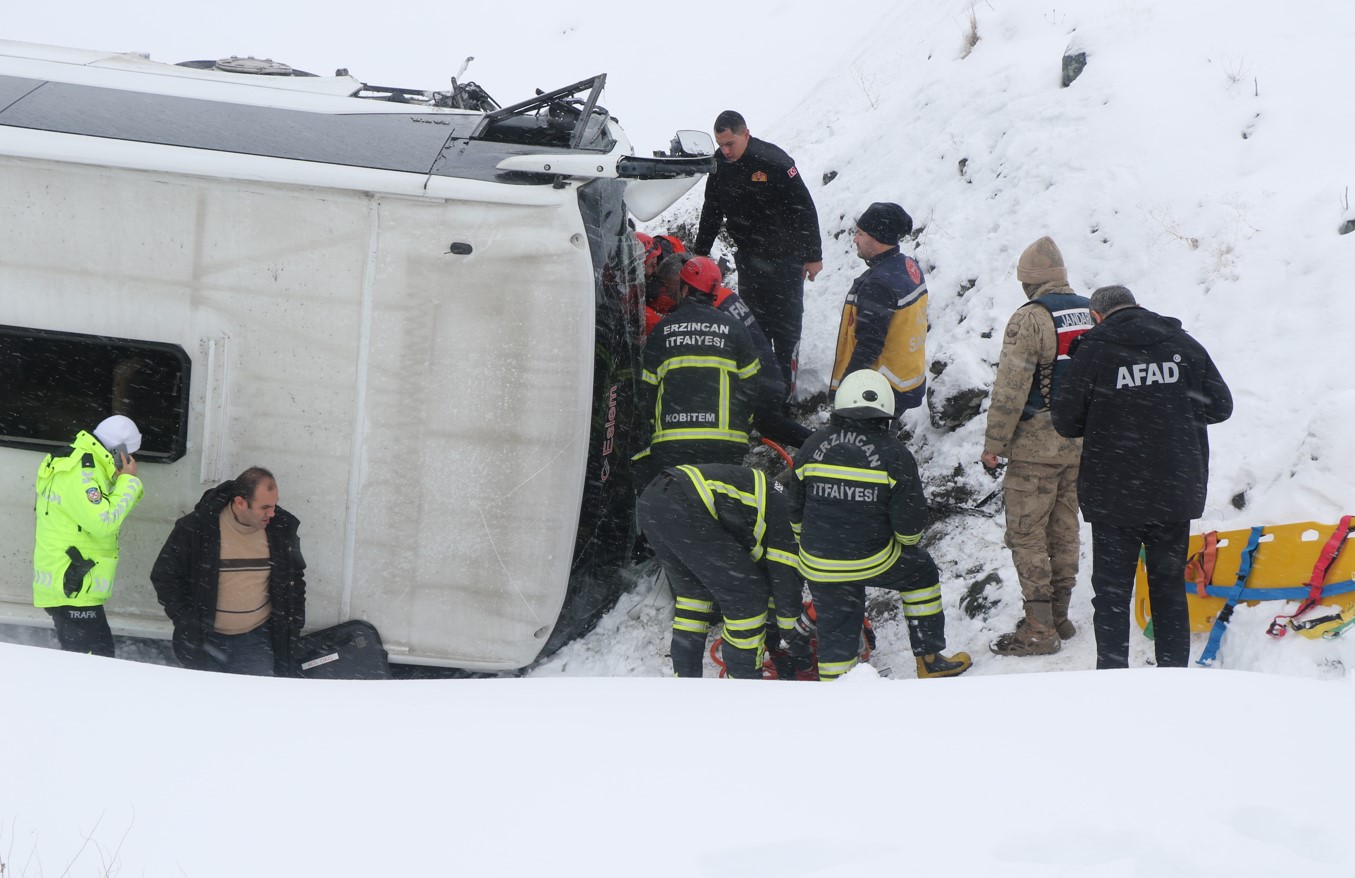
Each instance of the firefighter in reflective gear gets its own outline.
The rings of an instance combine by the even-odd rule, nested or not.
[[[903,443],[889,433],[894,414],[892,385],[878,371],[860,370],[845,377],[836,394],[829,424],[815,433],[794,457],[794,476],[789,487],[792,526],[799,537],[801,570],[807,580],[817,615],[819,679],[836,679],[857,664],[867,585],[900,592],[919,677],[956,676],[971,667],[968,654],[944,655],[945,637],[938,568],[919,543],[928,515],[915,460]],[[804,646],[787,637],[794,654]]]
[[[898,242],[913,229],[912,218],[897,204],[879,202],[871,204],[858,220],[854,241],[860,258],[866,261],[868,269],[854,281],[843,304],[831,388],[835,391],[844,376],[860,369],[876,369],[889,380],[895,396],[895,416],[924,402],[926,386],[927,285],[917,261],[901,253]]]
[[[36,526],[33,587],[34,605],[47,611],[53,619],[61,649],[113,657],[114,641],[102,606],[111,594],[118,562],[118,538],[122,526],[145,492],[133,456],[141,447],[141,435],[135,424],[125,416],[113,415],[100,423],[92,435],[82,430],[71,444],[71,453],[61,457],[45,456],[36,477]]]
[[[1046,235],[1028,246],[1019,259],[1015,273],[1028,300],[1016,310],[1006,326],[991,397],[981,463],[991,470],[1008,457],[1003,489],[1006,508],[1005,544],[1010,548],[1023,597],[1023,617],[1014,629],[993,640],[989,647],[995,654],[1015,656],[1052,654],[1077,631],[1067,615],[1079,565],[1078,481],[1082,441],[1061,436],[1054,430],[1050,406],[1069,363],[1069,345],[1093,326],[1088,300],[1070,290],[1062,254],[1053,240]]]
[[[682,268],[678,304],[654,329],[645,344],[639,406],[651,419],[651,446],[636,455],[638,484],[644,484],[661,468],[686,463],[742,463],[748,449],[748,430],[758,391],[759,357],[744,323],[714,308],[714,295],[722,278],[718,266],[708,258],[694,258]]]
[[[760,367],[758,375],[759,391],[752,424],[761,435],[783,445],[799,448],[813,431],[788,415],[784,409],[788,391],[778,369],[767,368],[765,364],[774,362],[775,356],[770,343],[751,311],[739,295],[725,286],[719,286],[714,294],[714,304],[717,309],[743,322],[758,352]],[[667,257],[661,262],[653,280],[657,293],[652,302],[652,309],[660,309],[664,315],[673,307],[680,281],[680,272],[694,256],[680,252]]]
[[[722,655],[729,677],[761,679],[769,606],[774,613],[777,631],[791,632],[802,609],[802,590],[795,539],[790,526],[784,489],[759,470],[722,464],[682,465],[662,470],[643,492],[638,509],[642,529],[662,566],[675,597],[671,655],[676,676],[701,677],[706,641],[717,603],[723,616]]]

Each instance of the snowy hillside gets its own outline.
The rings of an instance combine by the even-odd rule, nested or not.
[[[1348,189],[1355,183],[1355,164],[1349,158],[1355,123],[1343,106],[1355,85],[1343,47],[1355,38],[1355,14],[1345,4],[1307,2],[1280,19],[1235,3],[1061,3],[1056,10],[1029,3],[902,3],[828,69],[832,73],[785,120],[761,120],[748,109],[750,131],[779,144],[795,157],[818,206],[825,237],[825,271],[808,288],[801,356],[801,395],[826,390],[843,295],[862,267],[850,242],[854,219],[872,200],[903,204],[920,230],[904,250],[913,252],[928,272],[933,419],[952,406],[972,419],[959,425],[934,423],[921,409],[906,420],[935,505],[971,507],[997,486],[979,464],[986,400],[1000,348],[1000,336],[1009,314],[1024,301],[1014,264],[1024,246],[1049,233],[1062,249],[1074,288],[1083,293],[1106,284],[1126,284],[1144,306],[1179,318],[1206,345],[1237,398],[1232,420],[1211,429],[1212,472],[1204,530],[1292,522],[1332,522],[1355,503],[1355,465],[1342,451],[1348,447],[1355,395],[1341,376],[1355,305],[1345,291],[1355,273],[1355,236],[1337,230],[1355,216]],[[992,659],[985,644],[1020,616],[1020,590],[1003,545],[1000,499],[934,529],[932,549],[943,568],[952,645],[975,653],[978,673],[1094,665],[1087,638],[1049,659]],[[1329,674],[1339,650],[1331,644],[1284,644],[1285,658],[1273,656],[1263,632],[1272,611],[1240,612],[1225,654],[1228,667],[1267,668],[1272,660],[1297,673]],[[987,618],[967,619],[956,606],[968,587],[995,572],[1002,578],[983,599],[998,602]],[[1074,620],[1090,635],[1089,530],[1084,529],[1083,585],[1074,595]],[[700,205],[699,191],[650,225],[693,224]],[[882,635],[882,660],[901,665],[908,659],[902,628]],[[1086,68],[1068,88],[1061,87],[1062,56],[1085,53]]]
[[[942,569],[950,646],[974,655],[974,671],[957,680],[915,682],[906,636],[887,595],[873,601],[880,647],[874,658],[831,687],[667,679],[668,604],[652,579],[644,579],[592,633],[541,664],[529,678],[358,683],[234,678],[0,643],[0,874],[10,876],[473,875],[540,876],[1042,876],[1350,876],[1355,850],[1344,838],[1355,809],[1333,742],[1355,724],[1355,636],[1329,641],[1264,636],[1275,607],[1240,608],[1225,640],[1220,670],[1147,670],[1151,644],[1135,633],[1130,672],[1093,673],[1088,550],[1071,614],[1082,631],[1055,657],[994,658],[986,644],[1018,618],[1020,593],[1002,538],[1000,499],[977,505],[999,485],[979,467],[984,406],[1006,317],[1024,300],[1013,267],[1022,248],[1044,233],[1058,241],[1078,291],[1123,282],[1150,308],[1178,317],[1210,350],[1238,400],[1233,420],[1214,428],[1208,529],[1337,518],[1355,505],[1346,342],[1354,324],[1355,235],[1337,232],[1351,220],[1355,7],[1344,0],[1271,5],[1203,0],[1069,0],[1065,3],[908,0],[868,8],[775,3],[738,13],[725,31],[717,4],[694,4],[677,29],[672,8],[526,6],[520,19],[543,87],[580,78],[579,47],[625,38],[610,68],[609,105],[623,118],[664,108],[655,86],[699,66],[700,106],[744,111],[754,132],[794,154],[821,210],[827,269],[809,289],[801,389],[811,395],[824,389],[843,294],[861,267],[849,246],[853,219],[872,200],[899,201],[922,229],[906,246],[929,271],[934,409],[967,398],[974,418],[949,427],[916,410],[907,421],[935,503],[957,507],[927,537]],[[294,33],[428,56],[438,44],[464,57],[454,7],[429,2],[378,16],[285,22]],[[62,40],[19,16],[10,37],[129,49],[151,21],[89,5],[59,15],[108,38]],[[185,29],[258,33],[275,9],[242,2],[216,21],[163,18]],[[1061,58],[1070,48],[1088,54],[1081,77],[1061,88]],[[645,82],[649,105],[629,111],[618,95],[624,83]],[[652,227],[695,220],[699,190]],[[808,86],[770,94],[780,70]],[[350,53],[342,62],[380,74],[381,65]],[[715,113],[658,127],[708,126]],[[516,28],[500,27],[481,41],[508,40]]]

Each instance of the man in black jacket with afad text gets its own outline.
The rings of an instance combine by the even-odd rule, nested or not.
[[[177,520],[152,569],[151,578],[158,598],[174,626],[173,647],[176,658],[187,668],[264,676],[293,676],[292,647],[305,624],[305,564],[298,537],[299,519],[278,506],[278,486],[273,474],[261,467],[250,467],[238,477],[206,491],[193,511]]]
[[[1130,603],[1140,546],[1144,553],[1153,622],[1156,660],[1158,667],[1185,667],[1189,658],[1189,621],[1183,579],[1191,520],[1203,514],[1208,477],[1208,425],[1228,419],[1233,407],[1231,393],[1205,349],[1182,329],[1180,321],[1138,307],[1131,292],[1121,285],[1098,288],[1090,298],[1090,310],[1097,325],[1072,343],[1072,361],[1053,402],[1052,417],[1056,431],[1066,437],[1083,437],[1078,493],[1080,510],[1093,529],[1093,603],[1098,669],[1127,667]]]
[[[751,136],[743,116],[728,109],[718,116],[713,127],[720,155],[715,173],[708,176],[694,253],[708,256],[723,223],[736,246],[738,290],[771,342],[786,385],[793,393],[795,382],[795,361],[803,323],[803,280],[813,280],[822,268],[821,240],[816,207],[793,159],[779,147]]]

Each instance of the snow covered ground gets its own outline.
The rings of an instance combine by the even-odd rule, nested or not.
[[[229,678],[0,644],[0,859],[9,875],[770,875],[1351,876],[1355,853],[1344,835],[1355,809],[1337,740],[1355,724],[1355,639],[1271,641],[1263,632],[1275,606],[1239,609],[1216,670],[1150,671],[1151,644],[1135,635],[1131,672],[1093,673],[1087,550],[1071,617],[1084,630],[1055,657],[994,658],[985,645],[1019,616],[1019,590],[1001,539],[1001,513],[990,504],[937,525],[928,538],[942,570],[951,646],[973,654],[976,668],[960,680],[915,681],[905,635],[888,599],[875,602],[880,647],[873,660],[833,687],[666,680],[666,602],[652,578],[642,581],[595,630],[520,679],[337,683]],[[1123,282],[1150,308],[1178,317],[1210,350],[1238,400],[1232,420],[1211,430],[1213,472],[1203,529],[1336,519],[1355,503],[1347,356],[1354,317],[1355,235],[1337,234],[1355,215],[1350,202],[1355,7],[1341,0],[1272,6],[1219,0],[1036,3],[918,0],[837,8],[784,2],[736,10],[700,3],[661,8],[531,6],[517,27],[483,28],[490,14],[431,3],[327,24],[239,2],[208,18],[179,4],[119,21],[89,2],[7,14],[7,37],[92,47],[149,49],[160,60],[264,53],[321,72],[340,64],[383,84],[438,84],[474,53],[470,75],[503,101],[607,69],[609,104],[642,147],[663,145],[673,127],[704,127],[726,105],[744,111],[753,131],[794,154],[819,206],[827,268],[809,287],[801,389],[825,387],[842,297],[860,267],[849,245],[853,219],[872,200],[899,201],[923,229],[909,248],[928,270],[937,401],[991,382],[1001,327],[1023,297],[1013,271],[1020,250],[1044,233],[1059,242],[1077,290]],[[996,484],[978,465],[983,416],[949,431],[915,411],[908,420],[931,489],[982,499]],[[994,573],[993,611],[970,619],[957,605],[968,586]],[[1060,88],[1061,57],[1071,47],[1089,56],[1080,79]],[[696,194],[652,226],[694,220]]]
[[[778,876],[852,878],[863,875],[1004,876],[1350,876],[1355,861],[1347,830],[1355,812],[1333,733],[1355,726],[1350,684],[1224,671],[1081,672],[916,682],[883,680],[863,666],[835,685],[598,678],[376,682],[372,683],[242,679],[0,644],[6,750],[0,797],[0,856],[12,876],[545,876]]]

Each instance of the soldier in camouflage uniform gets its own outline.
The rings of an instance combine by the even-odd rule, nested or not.
[[[1077,483],[1081,450],[1080,440],[1061,437],[1052,427],[1050,405],[1068,361],[1068,345],[1093,325],[1087,299],[1071,292],[1060,250],[1046,235],[1022,252],[1016,274],[1029,301],[1019,307],[1007,324],[989,408],[982,464],[994,470],[1002,457],[1009,461],[1005,478],[1006,544],[1011,550],[1022,591],[1025,615],[1014,631],[999,636],[990,647],[998,655],[1051,655],[1077,631],[1067,614],[1078,568],[1079,538]]]

